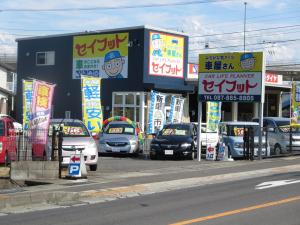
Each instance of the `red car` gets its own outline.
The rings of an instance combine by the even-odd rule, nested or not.
[[[13,119],[12,119],[8,117],[4,117],[0,118],[0,164],[6,163],[4,164],[8,165],[11,161],[16,159],[17,146],[16,145],[16,135],[14,130]]]

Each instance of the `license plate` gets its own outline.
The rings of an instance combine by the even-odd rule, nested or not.
[[[164,151],[165,155],[173,155],[173,150],[166,150]]]
[[[120,152],[121,149],[119,148],[112,148],[112,152]]]

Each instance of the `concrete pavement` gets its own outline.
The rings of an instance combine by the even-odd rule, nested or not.
[[[271,159],[259,161],[213,162],[208,162],[204,161],[199,163],[195,161],[188,163],[179,162],[177,163],[161,161],[157,162],[158,168],[140,168],[135,171],[122,171],[118,170],[115,172],[103,169],[99,174],[91,173],[87,180],[67,180],[63,179],[59,180],[43,181],[49,184],[26,187],[21,187],[3,190],[0,193],[0,212],[6,214],[42,209],[73,206],[85,204],[90,204],[102,202],[111,201],[118,199],[163,192],[201,186],[211,184],[234,181],[265,176],[290,172],[300,172],[300,157],[293,157],[291,158]],[[162,165],[163,163],[170,164],[167,168]],[[147,161],[140,163],[145,164]]]

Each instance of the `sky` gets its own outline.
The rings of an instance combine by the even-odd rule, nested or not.
[[[17,44],[15,40],[19,38],[89,31],[147,25],[159,28],[183,32],[189,35],[189,62],[196,63],[198,59],[198,55],[202,53],[244,51],[244,19],[246,18],[245,47],[246,51],[264,51],[267,59],[267,65],[276,65],[280,67],[300,65],[300,0],[173,0],[162,0],[158,1],[148,0],[131,1],[127,0],[91,0],[87,1],[77,0],[0,0],[0,58],[16,57],[17,51]],[[245,1],[246,5],[246,17],[245,16]]]

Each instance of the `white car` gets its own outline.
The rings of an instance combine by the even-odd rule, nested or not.
[[[214,131],[207,129],[207,124],[205,123],[201,123],[201,150],[202,154],[206,154],[206,150],[207,146],[215,147],[218,143],[219,139],[218,130]],[[194,123],[197,127],[198,127],[198,123]]]
[[[207,146],[215,147],[217,144],[219,139],[218,132],[207,129],[207,124],[205,123],[201,123],[201,149],[202,153],[206,153],[206,150]]]
[[[91,171],[96,171],[98,162],[98,147],[94,139],[81,120],[74,119],[52,119],[50,122],[50,127],[61,125],[63,126],[63,131],[62,154],[62,165],[65,166],[69,165],[70,161],[70,156],[75,153],[77,154],[81,152],[84,156],[85,164],[89,167]],[[47,154],[51,153],[51,146],[48,145],[48,152]],[[51,127],[49,132],[51,135]],[[51,142],[51,138],[47,139]],[[50,144],[52,143],[47,143]]]

